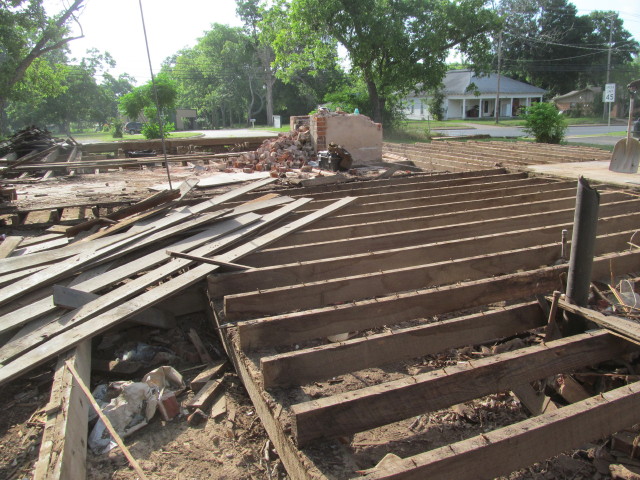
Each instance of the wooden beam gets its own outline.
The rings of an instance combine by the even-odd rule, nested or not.
[[[483,208],[481,207],[474,210],[456,210],[440,214],[410,217],[397,213],[394,219],[388,220],[374,221],[367,223],[357,223],[335,227],[307,229],[280,241],[277,245],[278,247],[329,241],[334,241],[358,237],[394,233],[412,229],[441,227],[470,222],[488,221],[509,216],[533,215],[545,212],[551,212],[561,209],[572,209],[575,205],[575,193],[571,194],[567,193],[567,197],[541,201],[534,201],[521,204],[516,203],[504,206]],[[626,200],[627,196],[620,193],[610,193],[602,192],[600,196],[602,204]]]
[[[431,243],[513,231],[573,221],[574,208],[480,221],[420,229],[408,227],[405,231],[330,241],[317,241],[313,243],[269,248],[244,259],[242,263],[254,267],[314,260],[333,257],[337,255],[352,255],[360,253],[424,244],[426,238]],[[629,200],[610,204],[601,204],[599,210],[600,218],[627,214],[640,208],[640,200]]]
[[[8,381],[44,362],[61,352],[84,340],[92,337],[152,306],[164,299],[202,280],[219,267],[202,264],[172,279],[93,318],[91,322],[83,322],[56,336],[0,368],[0,384]],[[232,262],[275,241],[279,238],[307,225],[326,215],[332,214],[353,200],[353,197],[347,197],[324,209],[297,221],[283,226],[239,246],[219,257],[224,261]],[[300,199],[274,212],[264,216],[258,224],[247,227],[236,234],[238,239],[248,232],[253,232],[271,222],[277,220],[311,199]]]
[[[374,335],[264,357],[260,359],[264,388],[280,387],[304,384],[333,377],[342,374],[440,352],[447,349],[479,344],[542,326],[545,321],[537,302],[529,302],[471,315],[391,331]]]
[[[196,394],[189,402],[187,406],[190,410],[201,409],[205,409],[211,406],[215,397],[221,389],[222,379],[214,379],[208,381]]]
[[[238,293],[286,286],[304,282],[325,280],[396,268],[408,267],[422,263],[427,259],[431,262],[437,262],[456,257],[460,251],[472,256],[541,245],[559,241],[559,233],[564,229],[571,230],[572,222],[540,227],[452,240],[436,243],[430,243],[378,251],[372,251],[346,256],[337,256],[304,262],[292,263],[254,268],[245,272],[221,273],[208,277],[208,287],[211,295],[215,298]],[[633,229],[640,221],[640,212],[631,214],[599,219],[598,231],[600,235]]]
[[[625,338],[634,343],[640,344],[640,324],[637,322],[628,318],[612,315],[605,315],[598,311],[568,303],[565,299],[560,299],[558,303],[563,310],[579,315],[588,320],[593,322],[610,331]]]
[[[58,285],[54,285],[53,290],[53,302],[55,306],[70,310],[75,310],[101,297],[96,294]],[[153,307],[135,316],[129,320],[140,324],[163,329],[170,329],[176,326],[175,316],[171,313]]]
[[[636,407],[640,401],[640,381],[562,408],[549,414],[533,418],[427,452],[405,458],[396,464],[367,475],[363,480],[422,480],[426,478],[433,480],[467,480],[499,477],[556,455],[560,452],[569,450],[603,438],[623,429],[640,422],[640,410]]]
[[[276,314],[297,310],[303,310],[391,294],[391,293],[426,288],[436,285],[446,285],[460,281],[475,280],[518,270],[532,270],[539,267],[553,265],[560,257],[560,251],[557,243],[515,250],[504,251],[494,254],[467,257],[384,271],[373,272],[328,280],[300,284],[226,296],[224,300],[225,315],[228,320],[235,320]],[[604,236],[597,239],[594,250],[595,255],[624,250],[633,230]]]
[[[328,307],[246,321],[238,323],[238,331],[242,348],[247,350],[267,346],[283,345],[346,332],[355,331],[395,324],[405,321],[488,304],[495,302],[522,299],[538,293],[546,293],[560,287],[559,275],[567,270],[566,264],[510,274],[438,288],[431,288],[413,292],[396,294],[371,300],[356,301],[351,304]],[[627,252],[604,255],[593,260],[592,279],[608,278],[611,271],[620,272],[640,270],[640,252]]]
[[[60,356],[56,367],[50,401],[45,409],[47,414],[39,456],[35,469],[34,480],[57,480],[86,478],[86,461],[89,405],[83,393],[74,381],[72,375],[65,365],[67,361],[72,363],[85,383],[89,383],[91,367],[91,341],[81,343],[75,348]]]
[[[608,360],[630,351],[628,342],[606,332],[588,332],[582,334],[485,358],[406,378],[295,405],[291,408],[294,419],[293,432],[299,446],[303,446],[316,439],[345,435],[367,430],[427,412],[434,411],[493,393],[511,389],[515,385]]]
[[[482,199],[466,200],[459,198],[451,199],[447,202],[440,202],[434,199],[429,202],[426,198],[423,205],[399,207],[387,204],[368,204],[369,210],[361,213],[350,213],[326,219],[319,223],[316,228],[330,228],[367,223],[397,220],[400,216],[414,218],[455,212],[485,210],[491,208],[519,205],[534,202],[539,202],[549,200],[561,201],[562,199],[575,197],[575,187],[571,188],[557,189],[510,195],[487,197]],[[561,207],[562,203],[557,206]]]

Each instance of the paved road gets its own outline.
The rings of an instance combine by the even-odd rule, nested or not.
[[[595,125],[568,126],[566,139],[570,143],[591,143],[603,145],[614,145],[619,140],[626,137],[626,126],[620,125],[605,126]],[[493,137],[525,137],[526,135],[521,127],[502,126],[479,124],[469,124],[470,128],[455,130],[444,129],[440,130],[434,129],[450,136],[460,136],[478,134],[487,134]],[[619,132],[619,135],[606,135],[612,132]]]

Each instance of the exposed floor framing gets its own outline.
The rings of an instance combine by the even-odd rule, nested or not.
[[[548,160],[499,144],[485,143],[496,158],[476,162],[472,157],[446,173],[286,191],[293,198],[314,198],[292,216],[301,217],[347,196],[357,198],[339,211],[243,257],[241,263],[250,269],[209,275],[208,288],[215,321],[226,348],[291,479],[353,478],[434,479],[494,478],[603,437],[640,422],[640,385],[635,383],[566,405],[535,411],[531,399],[550,400],[531,386],[540,380],[618,358],[640,347],[605,328],[556,339],[539,332],[540,342],[463,362],[445,363],[436,368],[416,368],[416,359],[474,345],[494,345],[547,325],[548,305],[541,297],[563,289],[567,268],[561,243],[563,229],[571,236],[575,202],[575,182],[545,177],[535,177],[494,167],[496,163],[513,166],[557,160],[554,148],[537,146]],[[634,194],[600,185],[601,201],[592,277],[595,281],[640,271],[640,251],[628,243],[640,225],[640,198]],[[442,445],[412,429],[422,415],[502,392],[513,392],[533,415],[488,432],[477,427],[462,440]],[[446,152],[453,144],[430,144],[439,154],[423,161],[451,165]],[[574,153],[562,154],[571,161],[593,160],[592,152],[577,146]],[[374,439],[391,430],[405,433],[381,444]],[[403,458],[374,468],[386,454],[396,452]],[[232,206],[266,193],[249,193],[221,207]],[[418,155],[419,147],[396,146],[399,153]],[[481,144],[468,146],[470,153]]]

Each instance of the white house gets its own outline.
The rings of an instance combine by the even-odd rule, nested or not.
[[[471,70],[452,70],[447,73],[443,81],[445,98],[443,103],[444,119],[457,119],[495,117],[496,96],[498,89],[498,75],[493,73],[483,76],[476,76]],[[500,86],[499,113],[501,117],[510,117],[517,116],[520,108],[541,101],[546,90],[500,75]],[[405,100],[405,114],[408,119],[421,120],[432,119],[428,107],[429,96],[423,93],[416,93]]]

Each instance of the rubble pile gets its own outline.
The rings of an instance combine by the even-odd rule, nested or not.
[[[247,152],[233,161],[232,167],[243,168],[250,171],[270,171],[276,174],[304,167],[311,161],[315,161],[316,157],[308,126],[304,125],[299,127],[293,132],[282,133],[276,138],[265,140],[255,152]]]
[[[45,129],[41,129],[35,126],[31,126],[17,132],[6,141],[0,144],[0,156],[4,156],[14,152],[16,160],[32,152],[38,152],[43,151],[60,143],[60,139],[55,139],[49,131]]]

